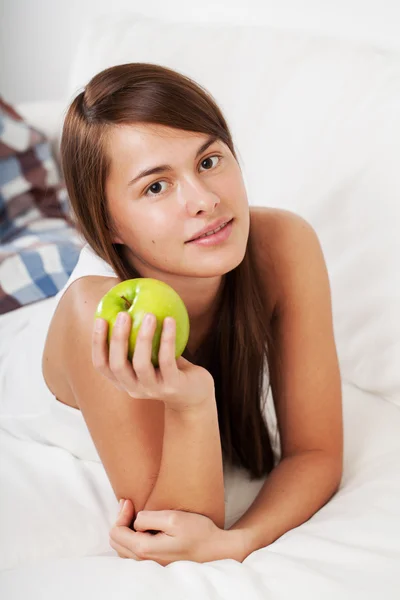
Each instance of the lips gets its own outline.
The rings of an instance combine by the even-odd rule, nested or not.
[[[188,240],[184,243],[190,243],[188,242],[194,241],[202,237],[207,233],[213,232],[217,229],[218,229],[222,226],[228,224],[233,219],[224,218],[222,218],[205,227],[194,235],[191,239]]]

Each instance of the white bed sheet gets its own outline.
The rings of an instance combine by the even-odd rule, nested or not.
[[[252,553],[242,564],[229,559],[205,564],[182,561],[163,567],[152,561],[121,560],[108,544],[108,532],[115,519],[117,503],[102,464],[78,459],[63,449],[16,438],[0,429],[0,570],[0,598],[9,600],[26,598],[43,600],[86,599],[89,594],[99,600],[138,598],[153,599],[160,594],[164,598],[228,599],[237,598],[285,600],[370,599],[398,600],[400,596],[400,413],[399,407],[343,381],[345,445],[344,473],[340,489],[333,499],[307,522],[288,532],[273,544]],[[260,480],[250,483],[242,470],[228,471],[225,482],[227,506],[231,521],[237,519],[252,503],[262,484]],[[7,346],[6,338],[24,325],[36,309],[28,307],[0,318],[0,359]]]

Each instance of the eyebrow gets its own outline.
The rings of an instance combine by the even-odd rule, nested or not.
[[[165,164],[143,170],[134,178],[130,182],[129,180],[128,186],[134,185],[139,179],[155,174],[160,173],[166,171],[173,171],[173,166]],[[206,150],[211,145],[218,139],[218,135],[211,135],[204,144],[203,143],[196,153],[195,158],[196,158]]]

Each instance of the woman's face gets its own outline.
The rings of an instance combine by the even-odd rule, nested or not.
[[[181,277],[214,277],[228,272],[241,263],[245,253],[249,231],[249,206],[240,167],[228,147],[217,139],[199,153],[200,148],[208,141],[209,136],[201,133],[184,131],[158,125],[142,124],[133,126],[116,126],[111,129],[108,141],[108,151],[111,163],[106,186],[108,209],[117,234],[113,238],[113,242],[124,244],[128,260],[143,277],[160,277],[163,273]],[[227,220],[234,219],[230,235],[225,241],[216,245],[205,246],[187,242],[205,226],[212,225],[220,218]],[[140,177],[141,172],[161,165],[165,167],[156,173]]]

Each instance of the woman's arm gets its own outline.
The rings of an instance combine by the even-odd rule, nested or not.
[[[211,518],[218,527],[224,529],[225,514],[222,454],[215,397],[211,397],[209,401],[197,408],[179,412],[166,408],[165,413],[163,446],[160,469],[155,484],[143,510],[153,511],[162,510],[169,506],[172,510],[181,510],[201,514]]]
[[[101,282],[94,282],[87,278],[81,278],[68,290],[69,304],[64,307],[64,328],[60,337],[63,347],[65,373],[72,392],[81,411],[117,499],[122,498],[130,499],[137,512],[156,506],[158,511],[180,508],[209,516],[214,522],[224,526],[224,494],[222,461],[217,414],[214,391],[207,388],[201,408],[192,406],[184,416],[166,409],[166,403],[146,397],[133,397],[99,372],[93,363],[93,352],[108,355],[109,351],[106,335],[95,333],[92,347],[93,325],[93,316],[100,300],[113,285],[108,279],[100,277]],[[201,382],[193,385],[200,394]],[[186,367],[186,378],[190,370]]]
[[[270,544],[288,531],[298,526],[314,515],[332,496],[337,491],[341,477],[341,466],[340,461],[321,451],[316,450],[301,453],[286,457],[276,466],[267,479],[257,497],[246,513],[233,525],[226,531],[240,534],[240,548],[244,546],[245,552],[242,560],[252,552]],[[228,535],[226,539],[227,547],[231,546]]]
[[[260,213],[257,232],[262,234],[264,218],[266,232],[258,237],[259,261],[273,252],[273,260],[269,263],[275,270],[273,281],[277,299],[274,319],[270,327],[274,343],[269,358],[271,385],[281,441],[282,459],[269,476],[252,506],[228,531],[244,534],[251,551],[270,543],[286,532],[307,520],[328,501],[338,488],[342,476],[343,443],[341,379],[334,337],[330,288],[327,270],[318,237],[312,227],[301,217],[289,211],[278,210]]]

